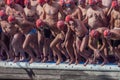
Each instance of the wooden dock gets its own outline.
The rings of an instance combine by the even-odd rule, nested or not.
[[[24,80],[28,79],[33,80],[31,79],[36,80],[120,80],[120,68],[115,65],[108,64],[104,66],[98,65],[100,64],[96,65],[91,65],[83,66],[83,64],[74,65],[76,64],[69,65],[65,63],[61,63],[60,65],[56,65],[55,63],[35,63],[29,64],[26,62],[20,62],[16,63],[10,62],[0,62],[0,79],[26,79]]]

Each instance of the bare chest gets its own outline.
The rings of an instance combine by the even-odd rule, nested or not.
[[[58,8],[55,6],[48,6],[48,4],[45,8],[45,13],[46,11],[47,15],[56,15],[58,12]]]
[[[25,8],[24,10],[26,15],[29,16],[33,16],[35,13],[35,9],[32,8],[30,9]]]

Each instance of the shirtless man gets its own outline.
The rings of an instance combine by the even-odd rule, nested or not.
[[[103,27],[102,27],[100,28],[95,29],[90,32],[88,45],[90,48],[91,49],[92,49],[94,53],[94,57],[92,63],[96,63],[96,59],[97,59],[101,56],[103,59],[103,63],[101,64],[102,66],[108,62],[107,60],[107,56],[104,56],[108,53],[105,53],[104,48],[105,50],[106,42],[106,41],[103,35],[103,32],[107,29],[109,28]]]
[[[42,18],[43,10],[43,5],[45,4],[45,0],[36,0],[38,1],[38,5],[37,5],[36,10],[37,16],[40,18],[38,19],[42,19],[41,16]],[[43,54],[43,46],[44,40],[44,36],[40,31],[36,32],[38,33],[38,43],[39,49],[41,54]],[[46,58],[44,58],[44,61],[42,60],[43,63],[44,62],[46,61]],[[39,22],[39,20],[37,21]],[[39,23],[39,24],[40,24],[41,23]],[[44,50],[45,50],[45,49],[44,48]],[[44,53],[45,53],[45,52],[44,51]]]
[[[106,26],[106,22],[107,24],[106,20],[105,15],[102,9],[97,6],[96,7],[96,2],[93,0],[89,0],[89,3],[90,7],[87,11],[87,14],[85,20],[84,18],[84,23],[88,23],[89,29],[92,30],[90,29],[95,29],[102,26]]]
[[[25,58],[24,50],[23,49],[21,44],[23,44],[24,37],[23,37],[22,33],[19,32],[21,31],[19,31],[17,26],[19,25],[16,25],[16,21],[15,17],[11,15],[11,16],[8,17],[8,21],[9,25],[7,26],[5,27],[7,27],[6,30],[7,34],[11,37],[11,42],[10,40],[11,45],[10,43],[12,50],[13,48],[13,50],[15,54],[15,58],[13,62],[15,63],[19,61],[20,59],[20,56],[21,54],[22,59],[21,60],[24,60]],[[19,52],[20,54],[19,56]],[[18,42],[19,42],[19,43],[18,44]]]
[[[78,49],[76,51],[78,52],[75,52],[75,56],[76,64],[80,63],[78,62],[78,58],[79,58],[77,53],[78,53],[83,57],[87,60],[86,61],[84,65],[86,65],[88,61],[89,55],[88,51],[86,50],[85,50],[88,40],[87,42],[88,38],[88,31],[86,27],[84,25],[79,19],[75,19],[73,18],[69,15],[65,17],[67,18],[65,19],[67,23],[68,29],[68,31],[66,37],[70,34],[74,35],[75,39],[75,44],[74,48]]]
[[[31,4],[30,0],[25,0],[24,3],[25,6],[24,11],[26,16],[26,20],[31,21],[29,22],[35,23],[36,19],[37,19],[36,12],[36,7],[31,6]]]
[[[111,13],[111,17],[110,24],[111,24],[110,29],[120,29],[120,4],[119,6],[117,1],[113,1],[112,4],[113,9]]]
[[[23,22],[18,22],[16,23],[20,26],[18,27],[21,33],[24,34],[25,38],[24,43],[23,41],[22,47],[25,51],[26,52],[29,54],[30,58],[31,58],[29,62],[30,64],[35,61],[40,61],[41,55],[39,52],[39,50],[37,40],[37,35],[35,27],[34,29],[35,25],[34,24],[26,20],[21,21]],[[36,55],[36,58],[35,55],[33,53],[33,51]]]
[[[50,48],[50,43],[51,33],[50,29],[47,24],[40,19],[39,18],[36,22],[36,26],[38,30],[38,39],[42,34],[42,40],[44,41],[39,41],[39,38],[38,41],[38,45],[39,45],[43,44],[43,49],[42,47],[43,51],[42,49],[43,53],[43,58],[42,62],[46,62],[48,59],[50,55],[50,51],[48,50],[50,50],[49,46]],[[40,44],[40,42],[44,42],[42,43]]]
[[[120,29],[112,29],[110,30],[105,30],[103,34],[105,35],[103,36],[107,39],[107,43],[108,41],[110,48],[111,46],[111,50],[115,53],[115,55],[118,59],[118,65],[120,68]],[[110,40],[113,40],[113,46],[110,41]]]
[[[80,9],[78,9],[80,8],[76,6],[74,0],[66,0],[65,2],[65,6],[64,13],[67,15],[71,15],[73,18],[81,20],[82,18],[82,13]],[[75,52],[76,49],[73,50],[74,46],[73,48],[73,44],[74,44],[76,43],[72,42],[74,41],[74,37],[71,33],[70,37],[71,35],[71,40],[69,39],[67,39],[67,42],[65,39],[65,43],[64,41],[66,49],[70,57],[70,61],[69,64],[74,63],[75,59],[74,61],[74,54],[76,51]],[[72,45],[71,42],[73,43]]]
[[[64,18],[64,14],[60,5],[52,0],[44,0],[46,1],[46,5],[45,3],[43,7],[44,13],[43,11],[42,19],[45,20],[51,29],[53,36],[57,36],[55,35],[58,34],[60,32],[56,27],[56,23],[58,20],[58,14],[60,11],[61,15],[63,15]]]
[[[6,31],[7,19],[7,15],[6,15],[4,10],[0,10],[0,27],[1,25],[0,30],[0,37],[1,35],[0,42],[0,48],[1,46],[0,53],[0,59],[4,59],[3,54],[3,49],[7,55],[7,59],[11,59],[12,61],[13,57],[11,54],[9,54],[8,48],[4,41],[5,39],[4,40],[5,36],[6,34],[7,36]]]
[[[17,18],[15,19],[22,20],[24,17],[25,19],[25,14],[23,9],[19,4],[15,4],[14,0],[7,0],[6,14],[9,15],[13,15]]]
[[[56,26],[56,24],[58,20],[58,13],[60,12],[61,15],[63,15],[62,17],[64,18],[64,13],[63,12],[61,7],[58,3],[53,1],[54,0],[45,0],[46,2],[46,4],[44,4],[43,9],[44,10],[43,14],[43,18],[41,19],[45,20],[45,21],[49,26],[51,30],[53,36],[56,37],[58,33],[59,35],[60,32]],[[53,55],[55,56],[56,54],[58,57],[58,61],[57,59],[56,64],[58,64],[62,61],[62,57],[60,56],[61,55],[56,52],[58,51],[53,51]],[[55,41],[53,40],[50,45],[51,49],[53,49],[55,45],[53,44],[57,42],[53,42]]]
[[[61,54],[62,53],[65,57],[67,62],[68,60],[69,62],[69,57],[66,50],[65,49],[61,44],[64,42],[67,31],[67,26],[65,24],[63,20],[59,20],[57,23],[57,27],[61,32],[58,34],[57,35],[53,41],[55,42],[54,45],[56,46],[53,47],[53,51],[57,51],[57,53]],[[57,62],[56,64],[58,64]],[[59,47],[58,48],[58,46],[59,46]],[[60,56],[61,56],[61,55],[60,54]],[[63,59],[62,58],[62,60],[63,60]]]

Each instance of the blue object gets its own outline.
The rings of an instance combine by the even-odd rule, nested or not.
[[[2,28],[0,28],[0,33],[2,33]]]
[[[65,4],[66,7],[71,7],[71,4]]]
[[[36,29],[32,29],[29,33],[30,34],[36,34],[37,33]]]

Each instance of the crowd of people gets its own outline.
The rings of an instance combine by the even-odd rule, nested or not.
[[[12,61],[15,63],[21,61],[29,61],[30,64],[34,62],[42,62],[44,63],[50,61],[55,61],[57,65],[61,63],[61,62],[65,62],[69,64],[79,64],[80,62],[84,62],[84,67],[88,64],[96,64],[100,62],[102,66],[106,64],[111,62],[113,59],[113,62],[120,66],[120,11],[120,0],[0,0],[0,58],[1,60]]]

